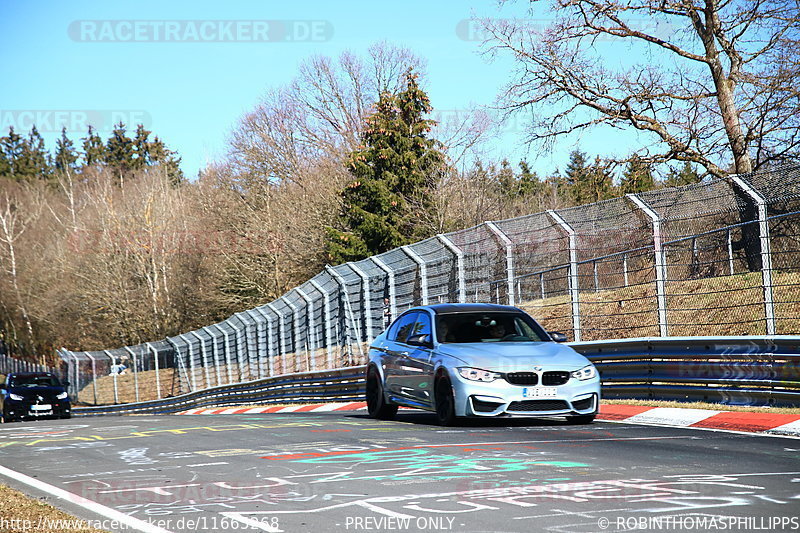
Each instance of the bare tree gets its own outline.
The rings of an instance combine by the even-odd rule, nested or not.
[[[300,65],[298,76],[287,86],[271,89],[254,111],[246,114],[232,134],[229,160],[235,172],[256,178],[277,181],[293,181],[318,159],[336,158],[354,149],[360,141],[359,135],[372,105],[383,91],[396,92],[400,86],[403,73],[410,68],[424,74],[424,63],[407,49],[379,43],[370,47],[365,59],[346,51],[336,59],[324,56],[316,56]]]
[[[508,112],[527,111],[533,115],[528,140],[547,144],[561,136],[600,125],[641,131],[650,144],[637,153],[644,162],[656,163],[676,160],[697,163],[713,176],[724,177],[729,169],[740,174],[797,153],[800,143],[800,94],[796,86],[800,67],[797,60],[800,11],[796,0],[548,0],[553,13],[552,23],[540,32],[525,20],[484,20],[489,37],[487,43],[490,53],[512,53],[518,65],[503,97],[503,106]],[[632,63],[630,57],[642,58]]]
[[[30,286],[26,286],[23,276],[20,270],[20,242],[23,236],[40,217],[42,209],[42,201],[35,188],[24,189],[7,183],[0,204],[0,255],[2,268],[0,272],[5,281],[10,287],[11,296],[15,303],[14,307],[21,317],[27,336],[28,349],[32,351],[36,350],[36,342],[30,310]],[[4,309],[11,315],[5,318],[12,323],[15,317],[4,301]],[[7,187],[14,187],[18,190],[10,192]],[[0,299],[3,295],[2,285],[0,285]]]

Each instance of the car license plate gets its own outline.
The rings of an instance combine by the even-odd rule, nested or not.
[[[557,387],[527,387],[523,389],[523,398],[533,398],[552,397],[556,397]]]
[[[50,404],[43,404],[39,405],[32,405],[31,408],[32,411],[48,411],[52,410],[52,408]]]

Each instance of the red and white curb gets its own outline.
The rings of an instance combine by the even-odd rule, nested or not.
[[[346,402],[344,403],[325,403],[305,405],[285,406],[271,406],[251,407],[229,408],[202,408],[192,409],[176,414],[183,415],[206,415],[229,414],[252,414],[275,413],[306,412],[350,411],[366,409],[366,402]]]
[[[702,429],[721,430],[781,436],[800,437],[800,415],[725,411],[685,408],[670,408],[639,406],[619,404],[601,404],[598,420],[645,425],[656,425]],[[188,410],[177,414],[184,415],[253,414],[271,413],[353,411],[366,409],[366,402],[349,402],[347,403],[325,403],[295,406],[275,406],[224,408],[200,408]]]
[[[657,425],[703,429],[721,430],[781,436],[800,437],[800,415],[772,413],[723,411],[686,408],[667,408],[613,404],[602,404],[597,418],[601,420],[648,425]]]

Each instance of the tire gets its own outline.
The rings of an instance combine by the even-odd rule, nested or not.
[[[435,397],[435,410],[438,423],[442,426],[450,426],[454,425],[457,419],[455,412],[455,402],[451,383],[449,377],[443,376],[437,379],[435,383],[434,393]]]
[[[596,414],[590,414],[588,415],[567,416],[566,419],[567,423],[573,425],[581,425],[590,424],[596,419]]]
[[[367,375],[366,386],[366,397],[369,416],[376,419],[389,420],[394,418],[398,409],[398,405],[391,405],[386,402],[382,383],[379,374],[374,368],[370,368]]]

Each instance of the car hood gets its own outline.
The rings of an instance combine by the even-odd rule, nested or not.
[[[529,342],[495,342],[491,343],[445,344],[439,346],[439,352],[461,361],[464,365],[498,372],[531,371],[533,367],[540,366],[544,370],[577,370],[590,363],[587,359],[568,346],[550,342],[533,343]]]

